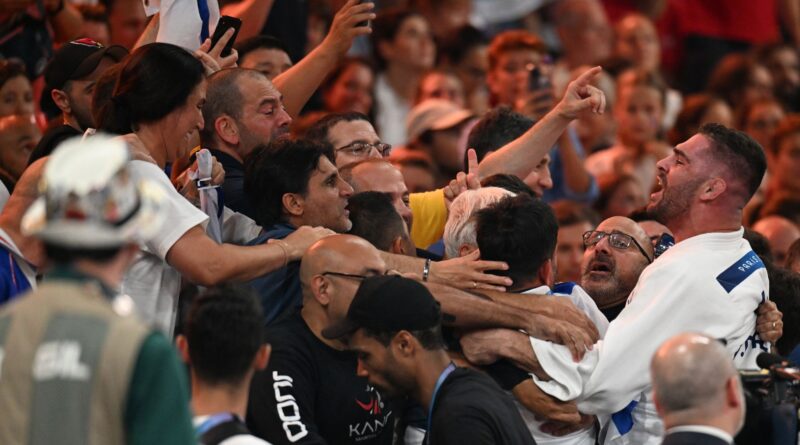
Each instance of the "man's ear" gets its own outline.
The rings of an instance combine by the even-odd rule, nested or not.
[[[240,141],[239,129],[234,119],[227,115],[220,115],[214,122],[214,128],[218,138],[225,143],[232,145],[238,145]]]
[[[459,257],[467,256],[476,250],[477,250],[477,247],[473,245],[467,244],[461,244],[463,245],[459,246],[458,253]]]
[[[183,361],[187,364],[191,364],[189,352],[189,347],[188,342],[186,338],[182,333],[176,337],[176,345],[180,356]]]
[[[554,283],[555,277],[555,269],[553,259],[548,259],[542,263],[537,272],[537,276],[540,282],[548,286],[548,287],[552,287]]]
[[[401,255],[405,255],[409,253],[404,251],[405,249],[402,236],[397,236],[392,242],[390,246],[390,253]]]
[[[315,299],[319,302],[321,306],[325,307],[330,304],[331,299],[329,292],[330,281],[321,275],[317,275],[312,278],[309,284],[313,295]]]
[[[701,201],[711,201],[715,199],[725,192],[727,188],[727,183],[721,178],[712,178],[704,183],[701,187],[699,197]]]
[[[269,358],[271,353],[271,345],[266,343],[261,345],[257,352],[255,356],[253,365],[256,371],[260,371],[266,368],[268,363]]]
[[[742,392],[741,385],[738,375],[736,375],[729,378],[726,382],[725,390],[726,398],[726,403],[729,407],[734,408],[742,407],[745,403],[744,396]]]
[[[414,355],[417,343],[416,340],[410,332],[403,330],[396,334],[392,340],[390,345],[397,353],[399,357],[409,357]]]
[[[285,193],[282,197],[282,203],[284,209],[289,215],[299,217],[304,214],[304,199],[301,195],[294,193]]]
[[[67,114],[71,114],[71,107],[70,100],[66,92],[62,90],[57,89],[53,89],[50,94],[52,99],[56,105],[62,112]]]

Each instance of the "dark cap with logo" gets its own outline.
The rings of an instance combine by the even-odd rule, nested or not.
[[[395,275],[382,275],[364,279],[354,297],[345,319],[322,330],[324,338],[335,339],[350,334],[363,327],[376,332],[418,331],[433,328],[441,323],[442,315],[439,304],[425,286],[416,281]]]
[[[40,105],[42,110],[48,113],[57,113],[58,109],[52,100],[50,92],[54,89],[62,89],[67,81],[80,79],[92,73],[100,63],[103,57],[108,57],[117,62],[121,61],[129,53],[124,47],[117,45],[106,47],[91,39],[83,38],[62,45],[55,53],[53,57],[44,70],[45,86],[41,98]]]

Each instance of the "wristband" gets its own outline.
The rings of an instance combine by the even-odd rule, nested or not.
[[[427,282],[429,277],[431,264],[431,259],[426,259],[424,265],[422,275],[422,280]]]

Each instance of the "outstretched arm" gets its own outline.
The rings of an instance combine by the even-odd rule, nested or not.
[[[521,136],[498,150],[486,156],[480,164],[480,177],[484,178],[499,173],[505,173],[523,177],[533,170],[566,129],[568,124],[582,113],[591,112],[600,114],[604,112],[606,100],[603,92],[589,84],[601,71],[601,67],[594,67],[583,74],[569,84],[561,101],[529,130]]]

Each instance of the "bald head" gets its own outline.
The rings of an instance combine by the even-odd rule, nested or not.
[[[721,417],[727,415],[726,429],[733,435],[742,425],[744,410],[738,374],[726,349],[720,342],[706,335],[695,333],[683,333],[670,338],[659,347],[651,361],[651,374],[655,400],[659,413],[664,418],[667,429],[688,422],[723,427]]]
[[[800,239],[800,229],[791,221],[781,216],[773,215],[760,219],[753,225],[752,229],[762,235],[768,240],[775,264],[784,268],[790,247],[796,240]]]
[[[636,243],[631,242],[627,248],[616,247],[611,244],[608,236],[602,237],[595,245],[587,246],[581,262],[581,285],[594,300],[600,309],[604,309],[624,304],[628,296],[638,281],[640,275],[653,257],[653,246],[645,231],[634,221],[626,217],[616,216],[604,220],[595,230],[609,234],[618,233],[631,236]],[[639,246],[644,250],[645,255],[639,250]]]
[[[383,274],[385,270],[385,265],[377,249],[364,239],[352,235],[340,234],[324,238],[313,245],[307,250],[302,259],[300,271],[301,284],[305,290],[313,277],[327,272],[344,273],[362,275],[366,272],[372,272],[372,274]]]
[[[402,174],[399,169],[386,160],[378,158],[366,160],[346,166],[340,170],[340,174],[353,188],[355,193],[371,191],[385,193],[391,197],[393,206],[404,220],[410,230],[412,222],[412,214],[409,204],[409,193]]]

